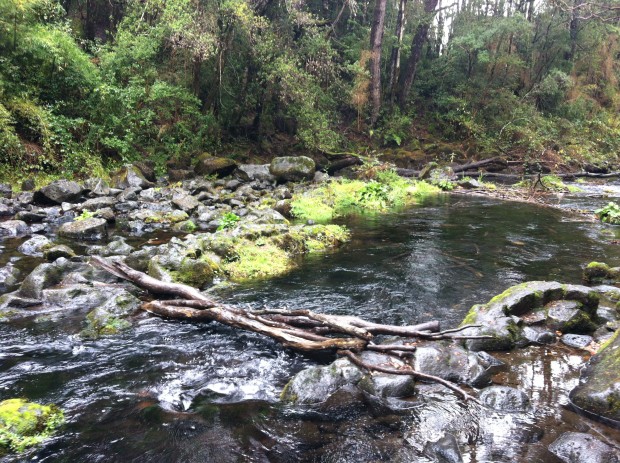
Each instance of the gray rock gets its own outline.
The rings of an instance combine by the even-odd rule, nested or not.
[[[458,186],[464,189],[478,189],[482,187],[481,183],[478,181],[474,179],[469,179],[467,180],[462,180],[458,182],[457,183]]]
[[[185,169],[170,169],[166,172],[168,172],[168,177],[170,182],[173,183],[181,181],[195,177],[195,173],[193,170]]]
[[[272,160],[269,169],[270,173],[280,182],[294,182],[313,179],[316,168],[315,162],[311,158],[304,156],[290,156],[286,157],[277,157]]]
[[[42,257],[45,249],[51,246],[50,240],[46,237],[42,235],[33,235],[32,237],[24,242],[18,247],[18,251],[26,255],[38,257]]]
[[[596,327],[586,312],[581,310],[583,306],[580,302],[568,300],[563,300],[559,301],[554,301],[546,305],[545,308],[547,311],[547,319],[546,324],[550,329],[563,332],[570,332],[583,333],[593,331]]]
[[[6,204],[2,203],[0,203],[0,217],[4,217],[14,215],[15,211],[16,210],[12,207]]]
[[[111,187],[123,190],[129,187],[144,189],[153,186],[153,183],[147,180],[141,171],[134,165],[129,164],[124,166],[112,175],[111,182]]]
[[[272,175],[269,168],[269,164],[261,165],[246,164],[242,165],[239,165],[235,174],[237,177],[246,182],[259,181],[275,182],[276,178]]]
[[[236,162],[231,159],[219,157],[215,157],[205,153],[199,157],[197,163],[194,168],[195,173],[202,176],[215,175],[218,177],[225,177],[233,173],[237,166]]]
[[[20,272],[12,263],[9,263],[5,266],[0,268],[0,292],[3,292],[17,284],[19,280]]]
[[[27,179],[23,181],[21,185],[21,190],[24,191],[31,191],[35,189],[35,183],[33,179]]]
[[[95,241],[103,239],[107,237],[107,223],[105,219],[99,218],[88,218],[83,220],[77,220],[73,222],[63,224],[58,230],[59,237],[60,236],[71,239]]]
[[[42,297],[42,290],[57,284],[62,280],[63,272],[63,266],[49,263],[44,263],[36,267],[23,281],[18,292],[19,297],[38,300]]]
[[[161,190],[153,188],[149,188],[140,192],[138,195],[139,200],[144,201],[151,202],[155,202],[159,201],[162,197],[163,196],[161,192]]]
[[[480,397],[481,402],[487,406],[495,410],[509,412],[521,412],[526,411],[529,407],[529,399],[525,393],[515,388],[504,386],[491,386],[482,390]]]
[[[6,183],[0,183],[0,198],[4,198],[11,199],[13,194],[11,185]]]
[[[117,236],[108,245],[104,246],[93,246],[89,249],[88,253],[92,255],[97,255],[105,257],[114,256],[120,256],[118,255],[126,256],[130,255],[134,250],[132,246],[126,243],[125,239],[123,237]]]
[[[64,202],[72,203],[80,199],[85,190],[77,183],[73,181],[63,180],[57,180],[46,186],[34,193],[34,202],[44,204],[60,204]]]
[[[376,373],[372,374],[367,374],[359,381],[358,386],[360,389],[374,396],[384,398],[393,398],[408,397],[413,395],[415,390],[415,382],[413,376],[403,375],[397,375],[382,373]],[[373,365],[382,365],[394,368],[394,360],[388,356],[383,354],[372,352],[364,352],[360,355],[363,362]],[[407,367],[406,363],[401,361],[401,367]]]
[[[84,183],[84,187],[87,192],[91,195],[96,196],[106,196],[110,195],[110,187],[108,183],[104,180],[100,178],[88,178]]]
[[[113,207],[117,201],[114,197],[108,196],[100,196],[102,197],[93,198],[86,201],[80,204],[78,209],[81,210],[95,211],[101,209]]]
[[[569,396],[573,404],[591,414],[620,423],[620,370],[618,366],[620,362],[620,331],[616,331],[612,338],[601,347],[596,355],[591,358],[586,367],[581,372],[581,380],[579,385],[571,391]]]
[[[20,220],[7,220],[9,221],[0,222],[0,237],[13,237],[22,236],[30,233],[30,229],[26,223]]]
[[[39,210],[34,210],[30,211],[21,211],[15,214],[15,219],[23,221],[27,223],[40,223],[48,217],[43,211]]]
[[[533,326],[524,326],[522,333],[523,337],[528,341],[535,344],[553,344],[556,340],[556,334],[543,327]]]
[[[313,178],[313,183],[317,184],[322,183],[329,181],[330,177],[329,173],[318,171],[316,171]]]
[[[44,258],[49,261],[52,262],[60,258],[70,259],[76,256],[76,254],[69,246],[63,245],[57,245],[49,248],[45,250],[44,254]]]
[[[141,188],[131,186],[126,188],[116,197],[120,202],[134,201],[138,199],[138,194],[140,193],[141,189]]]
[[[137,167],[146,179],[151,182],[156,182],[155,166],[154,162],[149,160],[145,160],[143,161],[138,161],[133,163],[134,166]]]
[[[618,463],[620,457],[617,450],[603,442],[588,434],[575,432],[566,432],[549,446],[549,451],[566,463]]]
[[[190,195],[177,195],[172,199],[172,203],[181,210],[186,212],[191,213],[198,208],[201,204],[196,198]]]
[[[81,333],[82,337],[95,338],[106,335],[114,335],[132,326],[128,319],[140,307],[141,301],[133,295],[126,291],[122,290],[106,300],[103,304],[89,312],[86,318],[86,327]]]
[[[442,438],[434,442],[427,442],[424,448],[424,454],[438,463],[462,463],[463,461],[461,453],[455,436],[447,432]]]
[[[29,191],[24,191],[20,193],[19,193],[15,199],[15,200],[19,206],[24,207],[25,207],[33,203],[34,199],[34,193],[33,193]]]
[[[593,337],[588,335],[568,334],[563,334],[560,339],[562,343],[570,347],[581,349],[586,347],[593,342]]]

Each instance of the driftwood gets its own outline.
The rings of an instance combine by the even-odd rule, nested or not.
[[[357,355],[365,350],[379,352],[396,358],[410,355],[415,349],[416,340],[460,339],[485,338],[489,336],[462,336],[462,330],[479,325],[468,325],[442,331],[438,322],[433,321],[416,325],[401,326],[373,323],[354,316],[320,314],[309,310],[287,310],[275,309],[249,310],[220,303],[187,285],[164,282],[133,269],[120,260],[105,259],[91,256],[90,263],[157,296],[174,297],[178,299],[158,300],[143,303],[141,309],[160,317],[199,322],[214,321],[239,329],[255,332],[276,340],[284,346],[305,352],[332,352],[348,358],[356,365],[369,371],[406,375],[442,384],[456,392],[464,399],[478,401],[455,384],[438,377],[415,371],[411,366],[403,369],[393,370],[363,362]],[[406,342],[387,344],[377,344],[373,342],[376,335],[387,335],[405,338]]]
[[[451,166],[454,173],[458,173],[475,169],[482,167],[489,166],[495,164],[499,166],[503,169],[507,167],[506,161],[499,157],[494,157],[479,161],[467,163],[466,164]],[[399,168],[395,170],[400,176],[405,177],[418,177],[421,171],[412,169]]]
[[[484,178],[494,178],[502,180],[516,180],[536,178],[540,174],[504,174],[491,172],[477,171],[462,171],[457,174],[462,177],[466,176],[476,178],[481,176]],[[575,173],[555,174],[550,173],[545,175],[553,175],[562,179],[585,178],[611,178],[620,177],[620,172],[612,172],[604,174],[602,173],[580,172]]]

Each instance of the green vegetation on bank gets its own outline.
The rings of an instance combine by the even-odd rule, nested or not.
[[[606,206],[595,211],[595,213],[601,221],[606,223],[613,224],[620,224],[620,207],[617,203],[613,202],[609,202]]]
[[[616,21],[608,16],[616,9],[597,4],[580,5],[580,10],[553,1],[509,3],[486,0],[466,0],[453,5],[439,5],[427,12],[417,3],[400,12],[405,21],[398,21],[398,4],[386,8],[379,75],[369,72],[373,57],[370,41],[375,2],[303,2],[295,5],[239,0],[191,2],[187,1],[93,0],[86,9],[78,0],[0,0],[0,177],[13,180],[34,175],[102,175],[118,163],[151,159],[162,174],[168,161],[188,161],[204,151],[235,156],[272,154],[285,148],[292,153],[352,151],[398,152],[396,156],[458,162],[466,158],[502,155],[531,164],[542,162],[553,167],[571,162],[608,166],[617,162],[620,151],[620,43]],[[371,114],[372,88],[379,88],[381,107]]]
[[[386,170],[378,172],[373,180],[366,182],[359,180],[340,180],[332,181],[321,186],[294,195],[291,204],[291,212],[297,218],[319,222],[327,222],[337,217],[357,213],[383,212],[390,209],[409,204],[426,195],[441,192],[439,188],[422,181],[412,181],[398,176],[394,171]]]

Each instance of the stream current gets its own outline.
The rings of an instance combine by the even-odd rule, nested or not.
[[[365,405],[335,412],[281,404],[278,397],[285,383],[302,368],[328,360],[307,357],[285,350],[266,338],[213,324],[197,325],[138,315],[132,328],[119,335],[89,341],[78,337],[85,313],[58,314],[0,324],[0,400],[21,396],[42,403],[56,403],[66,412],[67,423],[58,436],[33,451],[1,458],[1,462],[326,462],[431,461],[422,455],[425,441],[438,439],[447,428],[465,430],[460,447],[465,462],[559,462],[546,448],[564,431],[588,432],[618,447],[620,432],[578,415],[566,408],[568,392],[576,385],[581,364],[588,359],[587,353],[562,346],[532,347],[515,352],[494,355],[512,366],[494,379],[497,383],[520,388],[529,396],[534,408],[524,416],[498,415],[480,426],[475,408],[461,406],[456,398],[437,386],[423,385],[409,408],[395,412]],[[446,328],[458,325],[473,303],[483,303],[508,287],[527,280],[553,280],[579,284],[583,265],[595,259],[617,265],[620,260],[619,230],[555,210],[526,204],[457,195],[432,198],[417,206],[394,213],[350,218],[343,222],[352,230],[352,241],[333,253],[306,256],[298,269],[280,278],[217,289],[217,297],[252,307],[301,308],[336,314],[353,314],[381,323],[410,324],[436,319]],[[606,203],[597,189],[585,197],[561,198],[567,206],[593,209]],[[2,241],[0,264],[17,256],[15,249],[24,239]],[[24,256],[16,264],[26,269],[38,263]],[[513,435],[518,429],[529,431],[527,442]],[[620,195],[614,188],[606,194]]]

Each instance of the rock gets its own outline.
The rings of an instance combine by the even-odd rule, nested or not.
[[[593,341],[593,337],[588,335],[568,334],[563,334],[560,339],[562,343],[570,347],[581,349],[586,347],[590,345]]]
[[[597,327],[590,318],[588,314],[582,310],[583,305],[577,301],[565,300],[554,301],[546,305],[547,315],[546,325],[554,331],[584,333],[593,331]]]
[[[140,170],[134,165],[129,164],[123,166],[111,176],[111,184],[113,188],[117,188],[123,190],[130,187],[142,189],[153,187],[153,183],[147,180]]]
[[[138,194],[140,193],[141,189],[141,188],[131,186],[126,188],[117,196],[117,200],[123,202],[134,201],[138,199]]]
[[[117,201],[114,197],[108,196],[100,196],[102,197],[93,198],[86,201],[80,204],[78,210],[82,210],[95,211],[101,209],[113,207]]]
[[[21,185],[21,190],[24,191],[31,191],[35,189],[35,183],[33,179],[27,179],[23,181]]]
[[[49,248],[44,251],[44,258],[50,262],[52,262],[62,257],[63,258],[70,259],[76,256],[76,254],[69,246],[63,245],[57,245]]]
[[[414,369],[419,372],[436,376],[452,382],[467,384],[478,387],[489,384],[491,376],[497,372],[502,363],[487,354],[479,355],[467,351],[463,348],[449,342],[432,342],[418,347],[413,361]]]
[[[41,211],[37,210],[33,210],[31,211],[21,211],[16,214],[15,215],[14,219],[23,221],[27,223],[39,223],[47,218],[47,214]]]
[[[159,201],[162,197],[162,193],[160,189],[153,188],[149,188],[139,192],[138,197],[139,200],[153,203]]]
[[[4,217],[14,215],[15,211],[16,210],[12,207],[6,204],[2,203],[0,203],[0,217]]]
[[[603,442],[588,434],[575,432],[565,432],[549,446],[549,451],[555,455],[561,460],[566,463],[618,463],[620,458],[617,450]]]
[[[275,204],[274,209],[276,211],[282,215],[284,217],[288,219],[292,218],[292,208],[291,201],[287,200],[280,200]]]
[[[22,236],[30,233],[30,229],[26,223],[20,220],[7,220],[9,221],[0,222],[0,237],[13,237]]]
[[[313,178],[313,183],[317,184],[322,183],[329,181],[330,177],[329,173],[318,171],[316,171]]]
[[[191,214],[195,210],[202,204],[194,197],[190,195],[178,195],[172,198],[172,203],[181,210]]]
[[[123,291],[109,299],[102,305],[89,312],[86,318],[86,327],[81,333],[82,337],[97,338],[104,335],[112,335],[117,333],[130,327],[131,323],[126,319],[140,308],[141,301],[130,293]]]
[[[156,182],[155,166],[154,162],[149,160],[139,161],[133,163],[134,166],[137,167],[146,179],[151,182]]]
[[[597,262],[590,262],[583,271],[583,280],[588,284],[602,284],[600,283],[612,284],[620,279],[620,267],[611,267],[605,263]]]
[[[0,436],[0,455],[8,451],[21,452],[27,448],[38,444],[53,434],[55,429],[64,423],[64,416],[62,411],[54,405],[41,405],[27,401],[21,398],[9,399],[0,402]]]
[[[100,178],[88,178],[84,183],[84,187],[87,192],[91,195],[96,196],[106,196],[110,195],[110,187],[108,183],[104,180]]]
[[[18,196],[14,199],[20,207],[25,207],[33,203],[34,199],[34,193],[33,193],[29,191],[25,191],[17,195]]]
[[[525,393],[515,388],[504,386],[491,386],[482,390],[480,397],[481,402],[485,405],[497,411],[514,412],[525,412],[529,407],[529,399]]]
[[[316,168],[315,162],[311,158],[304,156],[289,156],[285,157],[277,157],[272,160],[269,169],[270,173],[280,182],[294,182],[313,179]]]
[[[259,181],[275,182],[276,178],[272,175],[270,171],[269,164],[261,165],[243,164],[245,165],[239,165],[236,170],[235,175],[242,180],[246,182]]]
[[[103,239],[107,237],[107,223],[105,219],[99,218],[87,218],[85,219],[63,224],[58,230],[59,237],[60,236],[71,239],[95,241]]]
[[[463,461],[461,453],[455,436],[447,432],[444,436],[435,442],[427,442],[424,448],[424,454],[438,463],[462,463]]]
[[[135,250],[131,245],[127,244],[124,238],[117,235],[108,245],[104,246],[93,246],[89,249],[88,254],[93,255],[97,255],[105,257],[114,256],[128,256]]]
[[[381,373],[375,373],[371,374],[367,374],[359,381],[358,386],[360,389],[374,396],[384,398],[393,398],[408,397],[413,395],[415,390],[415,382],[413,376],[403,375],[396,375]],[[381,365],[389,367],[394,367],[394,360],[388,356],[379,353],[371,352],[364,352],[360,355],[363,362],[373,365]],[[406,363],[402,362],[399,366],[406,367]]]
[[[555,342],[556,338],[555,333],[543,327],[539,327],[525,326],[522,331],[522,334],[525,339],[531,343],[538,344],[551,344]]]
[[[218,177],[225,177],[233,173],[237,166],[236,162],[231,159],[219,157],[215,157],[205,153],[199,157],[197,163],[194,168],[195,173],[202,176],[215,175]]]
[[[195,173],[193,170],[185,169],[170,169],[167,171],[169,180],[172,183],[174,183],[195,177]]]
[[[0,198],[4,198],[11,199],[13,194],[11,185],[6,183],[0,183]]]
[[[33,235],[31,238],[24,242],[18,247],[18,251],[26,255],[38,257],[42,257],[45,249],[51,246],[50,240],[46,237],[42,235]]]
[[[286,402],[290,402],[298,404],[317,404],[325,401],[340,388],[346,385],[357,384],[363,375],[360,370],[346,359],[339,359],[327,366],[321,366],[311,367],[301,371],[291,379],[282,392],[281,399]]]
[[[458,186],[464,189],[478,189],[482,187],[481,183],[478,181],[474,179],[469,179],[465,180],[462,180],[457,182]]]
[[[41,299],[43,289],[47,288],[60,283],[63,275],[63,266],[49,263],[44,263],[36,267],[23,281],[18,292],[19,296],[30,299]]]
[[[9,263],[0,269],[0,293],[5,291],[9,288],[13,287],[18,283],[20,274],[19,270],[11,263]]]
[[[94,214],[95,216],[103,219],[107,221],[105,222],[111,223],[116,221],[116,214],[115,214],[113,209],[109,207],[107,207],[100,209],[96,210]]]
[[[570,392],[569,396],[574,405],[583,410],[598,417],[615,421],[617,425],[620,421],[620,370],[618,366],[620,362],[620,330],[614,333],[613,337],[603,344],[596,355],[591,358],[586,367],[581,372],[580,384]]]
[[[73,181],[63,180],[57,180],[42,188],[34,193],[34,202],[42,204],[60,204],[64,202],[72,203],[80,199],[85,190],[77,183]]]

